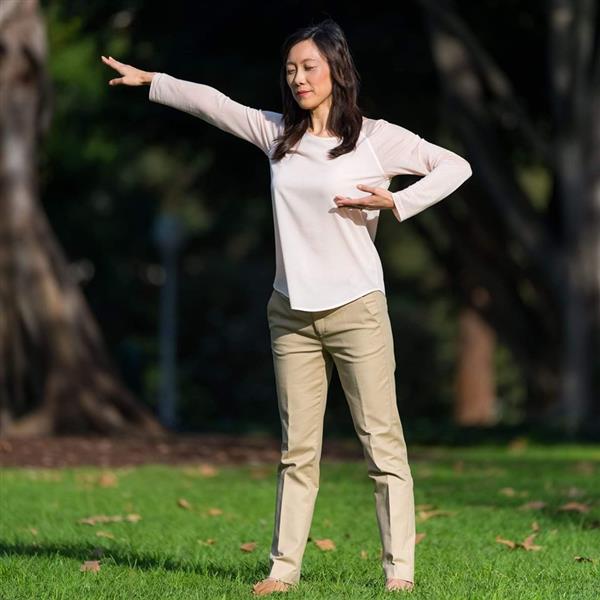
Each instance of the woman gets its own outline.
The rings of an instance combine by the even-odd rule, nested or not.
[[[330,19],[293,33],[283,44],[281,83],[283,113],[254,109],[238,103],[212,87],[175,78],[165,73],[148,73],[109,58],[101,58],[123,76],[108,82],[112,85],[150,85],[149,100],[190,113],[219,128],[258,146],[269,157],[275,234],[276,272],[267,311],[282,433],[282,452],[279,467],[273,540],[269,556],[270,575],[253,586],[255,596],[286,591],[298,583],[318,489],[324,415],[328,385],[335,364],[368,465],[368,476],[373,480],[377,519],[383,548],[382,564],[388,590],[411,590],[414,584],[415,515],[412,478],[395,393],[395,358],[381,263],[374,241],[380,211],[390,209],[400,223],[449,195],[471,175],[470,164],[462,157],[386,120],[363,117],[357,105],[359,79],[344,34],[335,22]],[[424,175],[419,181],[393,194],[388,189],[391,179],[398,174]]]

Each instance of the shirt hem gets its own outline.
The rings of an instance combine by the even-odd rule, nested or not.
[[[323,308],[299,308],[291,306],[291,301],[290,305],[293,310],[299,310],[305,312],[321,312],[327,310],[331,310],[345,305],[365,295],[374,291],[381,291],[385,296],[385,291],[379,287],[376,287],[365,291],[361,291],[358,295],[345,300],[336,305]],[[289,301],[290,298],[288,294],[274,286],[273,285],[273,289],[285,296]]]

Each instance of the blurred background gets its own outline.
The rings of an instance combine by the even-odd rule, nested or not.
[[[119,75],[100,61],[101,54],[144,69],[210,85],[246,105],[280,112],[279,71],[282,39],[297,28],[332,16],[345,31],[361,78],[360,105],[365,115],[396,123],[469,159],[474,175],[451,196],[402,224],[382,210],[376,244],[382,259],[395,342],[397,397],[407,441],[437,442],[511,436],[520,431],[546,439],[600,439],[600,59],[597,8],[594,2],[551,2],[418,0],[372,4],[329,2],[325,12],[320,2],[204,3],[176,0],[167,3],[137,0],[26,0],[0,3],[0,432],[2,436],[195,433],[280,434],[266,307],[274,275],[274,244],[268,161],[259,149],[184,113],[148,101],[148,87],[109,87],[108,80]],[[340,383],[334,373],[324,427],[328,437],[355,436]],[[391,190],[403,188],[418,178],[396,177]]]

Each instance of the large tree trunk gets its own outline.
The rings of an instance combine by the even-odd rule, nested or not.
[[[0,268],[0,435],[35,435],[68,432],[134,433],[139,432],[166,433],[148,409],[141,405],[120,382],[115,368],[107,354],[101,335],[55,238],[37,196],[37,144],[48,127],[50,119],[50,85],[46,69],[46,38],[37,0],[4,0],[0,4]]]

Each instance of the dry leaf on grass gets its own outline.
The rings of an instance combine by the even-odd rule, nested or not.
[[[222,515],[223,513],[223,511],[221,509],[214,507],[207,509],[207,514],[214,516]]]
[[[115,535],[108,531],[100,530],[96,532],[96,534],[98,537],[102,537],[106,538],[115,539]]]
[[[537,521],[533,521],[531,525],[532,530],[537,532],[538,531],[540,530],[540,527]]]
[[[424,533],[416,533],[415,540],[415,545],[419,543],[426,535],[426,533],[422,532]]]
[[[219,472],[218,468],[211,464],[207,463],[203,463],[193,467],[188,467],[182,470],[184,474],[193,477],[213,477],[217,476]]]
[[[190,510],[191,508],[191,504],[184,498],[179,498],[177,501],[177,505],[182,508]]]
[[[592,475],[596,472],[597,467],[595,463],[591,461],[584,460],[576,463],[573,467],[574,471],[580,474],[588,475]]]
[[[328,538],[323,538],[325,539],[318,539],[314,540],[315,545],[320,549],[324,551],[335,550],[336,546],[334,541]]]
[[[251,552],[255,550],[258,543],[254,542],[247,542],[240,545],[240,549],[243,551],[247,552]]]
[[[525,497],[529,495],[529,492],[524,490],[522,491],[517,491],[513,488],[511,487],[504,487],[499,490],[499,493],[505,495],[509,497],[513,497],[518,496]]]
[[[216,540],[212,538],[208,538],[205,540],[197,540],[198,543],[202,545],[212,545],[216,543]]]
[[[80,571],[85,571],[98,572],[100,569],[100,562],[96,560],[92,560],[94,561],[85,561],[80,567]]]
[[[574,556],[574,560],[578,562],[590,562],[594,563],[600,561],[600,558],[595,558],[595,559],[588,557],[578,556]]]
[[[518,510],[536,510],[541,509],[546,507],[546,502],[538,500],[539,501],[531,501],[524,504],[518,507]]]
[[[533,544],[533,539],[538,534],[534,533],[525,538],[522,542],[518,542],[511,540],[505,539],[498,535],[495,539],[497,542],[506,545],[512,549],[518,548],[522,548],[529,551],[538,551],[543,547],[538,545]]]
[[[97,515],[85,518],[79,519],[77,522],[81,524],[86,524],[94,526],[99,523],[120,522],[124,521],[133,522],[138,522],[142,517],[138,514],[132,513],[128,514],[124,517],[121,515]]]
[[[99,486],[104,487],[114,487],[118,485],[118,479],[115,473],[108,471],[102,473],[99,478],[97,482]]]
[[[515,438],[506,445],[510,452],[519,453],[527,449],[528,443],[528,438],[520,436]]]
[[[368,552],[366,550],[362,549],[360,552],[360,558],[363,559],[367,559],[368,557]]]
[[[558,510],[565,511],[574,511],[582,513],[585,513],[589,511],[590,507],[589,505],[573,501],[572,502],[568,502],[560,506]]]
[[[417,520],[421,522],[437,516],[451,516],[457,513],[454,511],[450,511],[438,509],[439,510],[418,511],[417,516]]]

